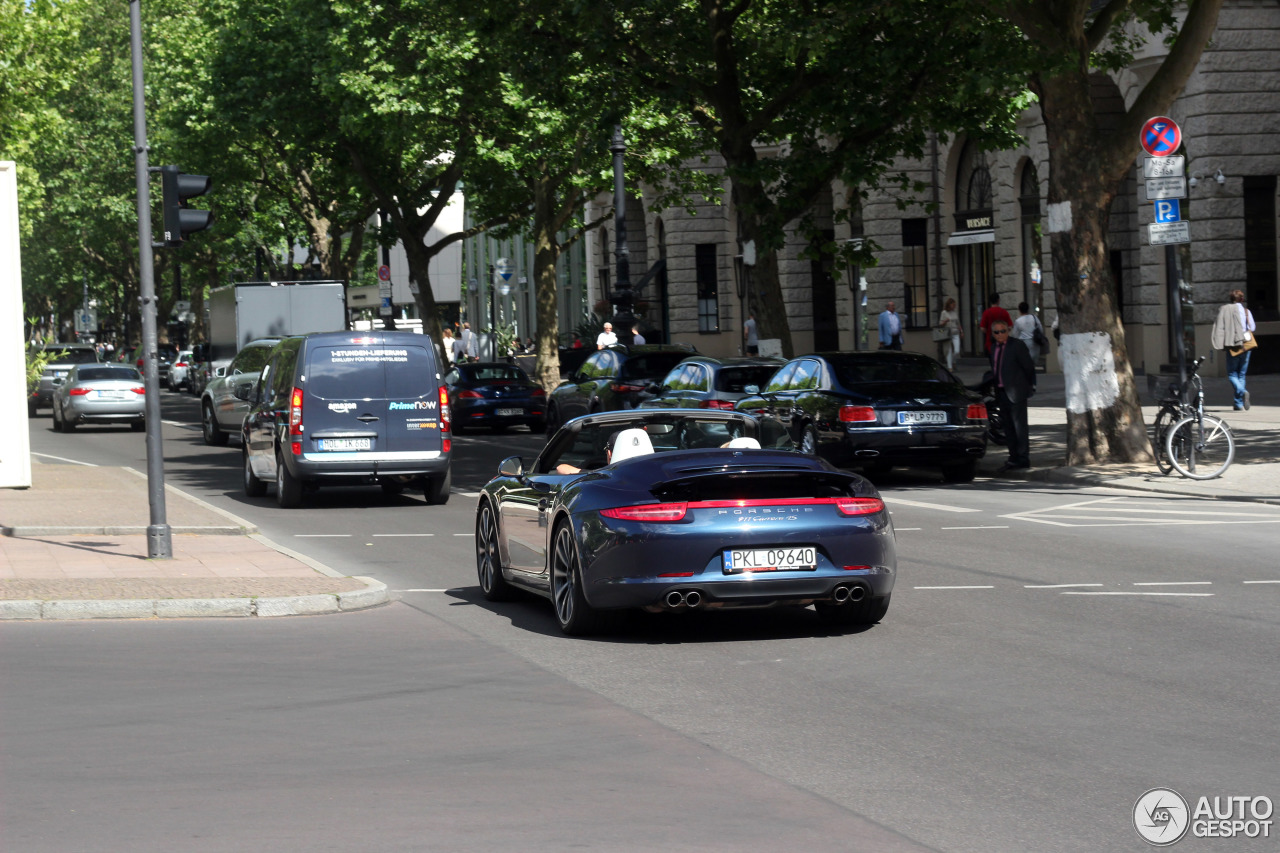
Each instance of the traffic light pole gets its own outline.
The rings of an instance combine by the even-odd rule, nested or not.
[[[144,372],[147,470],[150,511],[150,523],[147,529],[147,546],[149,559],[172,559],[171,529],[166,520],[161,419],[159,400],[157,313],[154,279],[148,156],[144,99],[140,10],[140,0],[129,0],[130,17],[136,186],[139,234],[140,306],[144,360]]]

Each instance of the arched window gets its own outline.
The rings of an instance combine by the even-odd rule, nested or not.
[[[956,210],[963,211],[989,210],[993,207],[992,182],[985,152],[971,142],[966,142],[961,158],[957,187]]]

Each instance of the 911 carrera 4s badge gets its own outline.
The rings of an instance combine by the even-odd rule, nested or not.
[[[730,549],[723,552],[724,574],[737,574],[759,572],[792,571],[812,571],[817,569],[816,547],[810,546],[768,549]]]

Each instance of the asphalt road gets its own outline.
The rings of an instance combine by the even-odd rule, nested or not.
[[[1280,608],[1280,508],[1104,490],[993,482],[944,487],[934,474],[899,473],[880,483],[898,530],[900,573],[887,619],[869,630],[829,634],[809,611],[642,617],[611,638],[563,639],[545,601],[488,604],[475,589],[472,529],[475,491],[504,455],[535,453],[542,440],[525,432],[458,439],[451,503],[428,508],[417,495],[386,499],[378,489],[321,491],[305,509],[287,512],[239,493],[239,447],[207,448],[200,442],[193,399],[165,395],[167,481],[254,522],[271,538],[348,573],[374,576],[398,591],[399,603],[373,612],[255,624],[204,622],[0,626],[4,790],[3,849],[124,849],[106,840],[128,839],[130,849],[226,849],[248,837],[275,849],[747,849],[1008,851],[1148,849],[1131,824],[1134,803],[1148,788],[1171,787],[1186,797],[1280,796],[1274,664]],[[33,450],[43,456],[146,468],[141,436],[122,431],[55,434],[44,417],[32,424]],[[1278,849],[1270,839],[1183,839],[1178,849],[1247,851]],[[95,842],[86,827],[105,818],[108,832]]]

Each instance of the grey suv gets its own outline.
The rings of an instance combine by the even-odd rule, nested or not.
[[[412,332],[381,332],[329,332],[285,338],[273,349],[257,383],[251,389],[235,389],[249,407],[242,426],[244,491],[250,497],[262,496],[274,481],[277,503],[287,509],[301,505],[304,489],[328,485],[378,484],[391,495],[413,484],[423,489],[428,504],[445,504],[451,488],[451,416],[447,389],[441,384],[432,339]]]
[[[280,338],[264,338],[249,342],[236,355],[228,365],[216,368],[201,396],[201,411],[203,438],[207,444],[218,446],[226,445],[230,434],[239,434],[244,417],[249,407],[244,395],[253,388],[272,350],[279,342]]]
[[[95,346],[91,344],[66,343],[64,344],[46,344],[37,350],[52,354],[52,360],[45,365],[36,387],[30,391],[27,401],[28,417],[36,417],[38,408],[52,408],[53,402],[54,378],[65,378],[76,364],[93,364],[99,361]]]

